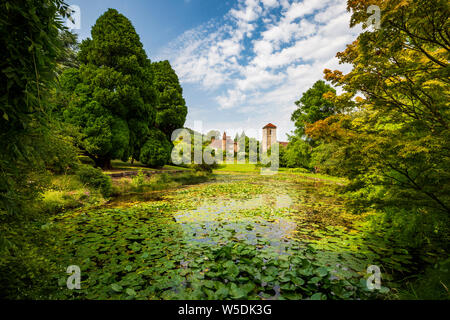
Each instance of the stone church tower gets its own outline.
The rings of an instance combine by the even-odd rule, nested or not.
[[[277,142],[276,128],[278,128],[276,126],[270,123],[267,124],[267,125],[263,127],[262,146],[261,145],[262,153],[263,153],[267,152],[273,144]]]
[[[224,152],[226,149],[227,143],[227,139],[226,132],[223,133],[222,144],[222,148],[221,148]]]

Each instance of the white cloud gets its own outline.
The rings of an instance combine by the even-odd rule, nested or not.
[[[243,73],[243,78],[236,81],[236,85],[240,90],[245,91],[259,89],[267,89],[273,87],[274,83],[280,83],[285,77],[284,73],[273,73],[255,66],[248,66]]]
[[[241,102],[245,101],[246,95],[242,93],[243,92],[237,89],[228,89],[227,94],[222,96],[218,96],[216,99],[222,109],[225,109],[233,107],[237,104],[241,103]]]
[[[279,4],[277,0],[264,0],[260,1],[264,4],[264,7],[269,8],[273,8],[278,6]]]
[[[260,5],[259,0],[245,0],[245,3],[240,3],[238,9],[231,9],[230,12],[231,16],[232,16],[238,19],[246,22],[250,22],[253,21],[259,17],[259,15],[262,11],[262,9]]]
[[[294,102],[316,81],[323,78],[323,68],[337,68],[348,72],[348,66],[339,65],[335,55],[355,39],[360,29],[350,30],[349,25],[350,13],[347,12],[345,2],[338,0],[306,0],[302,1],[274,0],[241,0],[236,8],[231,9],[222,21],[212,21],[193,30],[186,32],[169,46],[161,55],[169,58],[182,83],[196,84],[205,90],[205,94],[214,95],[217,113],[227,110],[234,110],[241,114],[251,114],[253,124],[262,125],[266,121],[277,123],[281,136],[293,129],[290,116],[295,107]],[[220,123],[233,123],[233,121],[222,119]]]
[[[321,9],[327,6],[331,1],[332,0],[318,0],[316,1],[312,1],[294,2],[285,13],[285,16],[288,21],[292,21],[296,19],[300,18],[306,15],[311,14],[315,11],[319,9]]]

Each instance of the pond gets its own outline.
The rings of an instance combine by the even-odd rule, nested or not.
[[[337,196],[335,183],[309,179],[297,175],[281,174],[269,176],[246,175],[219,175],[215,182],[117,199],[106,205],[88,210],[82,209],[60,215],[54,221],[54,226],[60,231],[58,262],[62,269],[70,265],[78,265],[82,272],[82,289],[75,292],[65,289],[65,274],[58,275],[60,286],[49,298],[128,299],[353,299],[378,298],[389,290],[385,287],[375,292],[366,289],[367,266],[377,263],[386,274],[382,278],[388,280],[391,269],[401,269],[411,259],[407,253],[385,248],[380,244],[362,237],[357,222],[359,218],[346,212],[341,198]],[[385,259],[395,254],[397,260]]]

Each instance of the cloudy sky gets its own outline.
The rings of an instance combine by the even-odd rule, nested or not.
[[[140,36],[149,57],[154,61],[168,59],[180,78],[189,112],[186,126],[206,132],[212,129],[223,131],[232,136],[237,132],[245,131],[248,135],[259,136],[263,125],[270,122],[278,126],[278,138],[283,141],[294,128],[289,116],[295,108],[294,102],[316,81],[323,78],[323,68],[349,70],[349,66],[339,65],[335,55],[356,38],[360,28],[349,29],[350,14],[346,10],[346,0],[238,0],[234,1],[212,0],[184,0],[132,1],[79,0],[69,3],[79,5],[81,9],[82,25],[78,32],[82,40],[90,35],[90,28],[101,13],[108,8],[116,8],[131,20]]]

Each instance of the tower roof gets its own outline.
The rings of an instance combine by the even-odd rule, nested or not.
[[[278,128],[276,126],[271,123],[269,123],[263,127],[263,129],[268,128]]]

